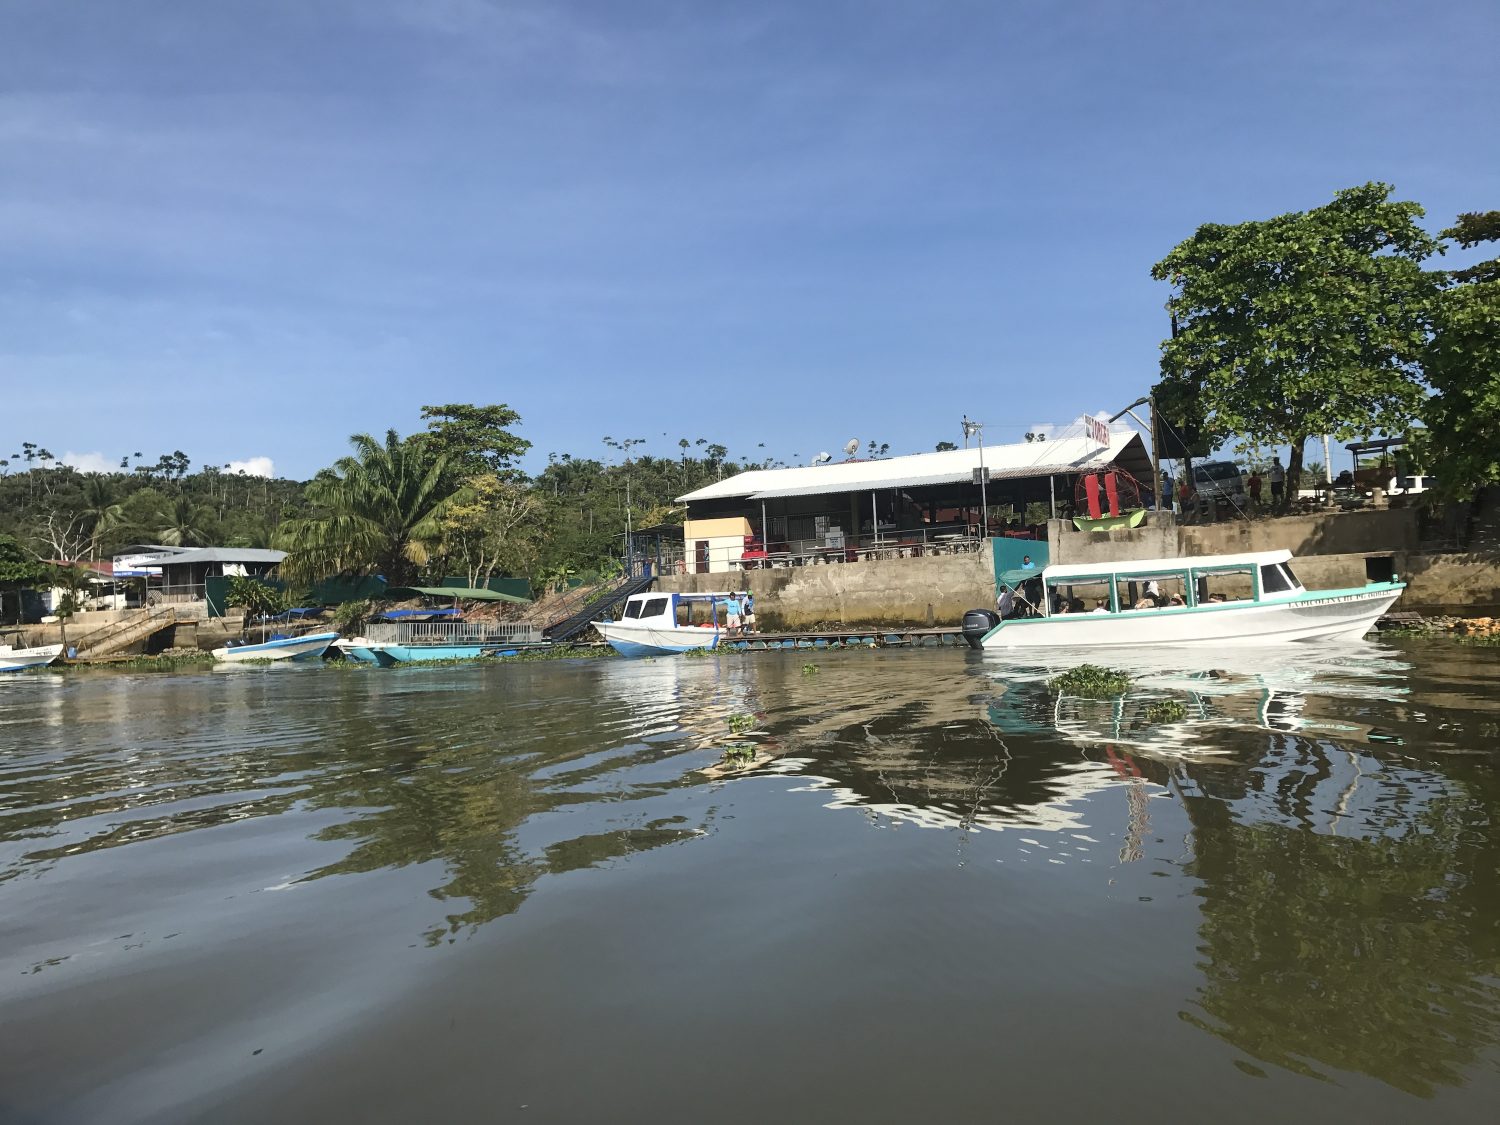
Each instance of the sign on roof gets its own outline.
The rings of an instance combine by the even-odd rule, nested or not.
[[[1108,421],[1092,416],[1086,416],[1088,436],[1096,443],[1102,446],[1108,446],[1110,442]]]

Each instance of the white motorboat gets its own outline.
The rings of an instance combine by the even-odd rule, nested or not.
[[[29,668],[46,666],[54,662],[63,652],[63,644],[24,648],[18,648],[8,645],[0,645],[0,672],[22,671]]]
[[[309,660],[319,658],[338,638],[338,632],[326,632],[295,637],[276,637],[263,642],[251,644],[235,644],[212,650],[213,659],[221,662],[230,663],[272,660]]]
[[[1307,591],[1292,571],[1290,550],[1244,554],[1049,566],[1041,570],[1009,571],[1000,576],[1002,613],[975,609],[964,616],[964,634],[971,647],[989,649],[1060,648],[1085,649],[1126,646],[1180,645],[1242,647],[1363,636],[1400,596],[1406,585],[1398,581],[1371,582],[1358,588]]]
[[[727,592],[684,593],[648,593],[631,595],[626,601],[621,621],[595,621],[595,627],[604,639],[624,656],[668,655],[717,646],[727,634],[727,606],[732,602],[744,603],[745,593]],[[700,616],[706,619],[695,623],[694,618]]]

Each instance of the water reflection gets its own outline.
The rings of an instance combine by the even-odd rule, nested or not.
[[[1297,661],[1216,656],[1214,668],[1185,666],[1179,655],[1135,655],[1133,689],[1114,701],[1053,697],[1045,682],[1061,668],[952,652],[819,654],[820,672],[804,675],[805,654],[479,669],[56,679],[7,694],[0,718],[0,920],[9,989],[78,981],[109,941],[164,942],[180,928],[172,893],[200,895],[204,917],[244,891],[298,890],[309,906],[256,906],[287,925],[321,926],[327,948],[393,943],[427,966],[520,928],[549,906],[543,887],[617,885],[630,870],[667,868],[696,895],[726,879],[750,921],[742,950],[720,930],[714,952],[774,992],[788,964],[757,961],[758,943],[773,939],[788,894],[825,924],[828,943],[889,929],[889,980],[936,980],[931,994],[903,996],[907,1009],[953,1020],[970,984],[1024,994],[1019,963],[1061,981],[1091,971],[1051,947],[1087,948],[1107,926],[1172,1000],[1166,1018],[1195,1066],[1219,1068],[1227,1045],[1239,1063],[1327,1079],[1362,1073],[1418,1097],[1466,1082],[1491,1061],[1500,1031],[1500,788],[1493,759],[1499,668],[1480,660],[1365,646]],[[944,979],[925,929],[904,953],[905,901],[917,892],[957,923],[944,937],[965,987]],[[328,901],[372,903],[373,934],[314,919]],[[621,918],[582,904],[566,924],[605,930]],[[837,856],[838,890],[805,889],[827,854]],[[654,995],[664,976],[615,967],[640,995]],[[1014,956],[994,958],[985,937],[1006,927]],[[729,742],[757,747],[748,764],[720,761]],[[1112,908],[1121,900],[1150,912],[1159,932]],[[1080,998],[1085,1019],[1119,1010]],[[689,989],[709,986],[700,958]],[[1007,883],[1025,855],[1028,880]],[[865,987],[852,967],[848,995]]]
[[[1500,795],[1492,762],[1455,776],[1438,755],[1472,750],[1455,734],[1489,725],[1494,695],[1454,693],[1457,713],[1433,722],[1425,684],[1411,692],[1412,667],[1385,650],[1284,667],[1243,660],[1237,668],[1185,673],[1160,660],[1132,668],[1140,688],[1110,701],[1053,698],[1042,683],[1056,668],[1010,668],[987,711],[999,730],[1033,733],[1046,729],[1178,795],[1191,825],[1193,856],[1184,873],[1199,880],[1202,984],[1181,1018],[1261,1061],[1321,1079],[1340,1071],[1364,1073],[1417,1096],[1466,1082],[1466,1072],[1500,1041],[1500,835],[1494,831]],[[1159,725],[1149,718],[1152,703],[1174,697],[1184,704],[1184,718]],[[1421,708],[1405,703],[1413,693],[1422,696]]]

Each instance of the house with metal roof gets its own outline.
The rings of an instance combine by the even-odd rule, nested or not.
[[[241,576],[264,577],[271,576],[286,556],[286,552],[271,549],[211,546],[195,548],[142,544],[124,548],[114,558],[114,573],[118,576],[141,577],[147,579],[147,596],[150,601],[193,602],[205,600],[207,578]]]
[[[1083,434],[1044,441],[984,446],[887,458],[743,472],[678,497],[687,508],[681,569],[688,573],[714,572],[766,565],[799,565],[973,550],[989,535],[1041,536],[1045,519],[1071,515],[1075,483],[1080,475],[1112,466],[1124,469],[1143,482],[1151,481],[1151,459],[1139,434],[1124,428],[1109,430],[1107,444]]]

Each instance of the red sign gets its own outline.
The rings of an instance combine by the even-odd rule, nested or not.
[[[1104,420],[1090,416],[1087,420],[1088,437],[1103,446],[1108,446],[1110,442],[1109,433],[1109,424]]]

